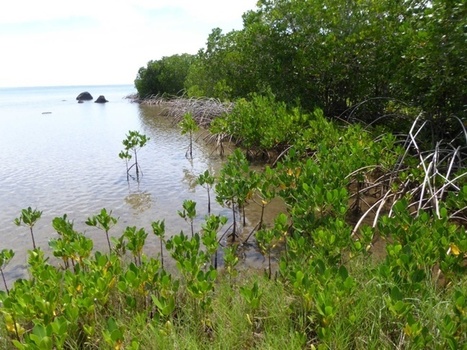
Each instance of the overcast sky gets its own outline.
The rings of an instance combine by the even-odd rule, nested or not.
[[[225,33],[233,29],[242,29],[242,13],[255,9],[256,0],[82,0],[74,2],[61,0],[16,0],[4,1],[0,7],[0,87],[35,86],[120,84],[132,84],[140,67],[145,66],[149,60],[155,60],[175,54],[187,53],[194,54],[205,45],[208,36],[213,28],[220,27]]]

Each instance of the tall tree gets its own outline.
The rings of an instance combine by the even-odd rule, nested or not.
[[[430,119],[436,119],[437,124],[444,124],[449,117],[455,115],[466,120],[467,106],[467,3],[462,0],[432,0],[412,9],[412,14],[408,21],[404,23],[402,35],[406,36],[406,43],[396,78],[393,82],[394,92],[401,98],[409,101],[423,109]]]
[[[164,94],[175,95],[181,95],[184,91],[184,85],[189,69],[195,58],[193,55],[185,54],[164,57],[159,60],[148,62],[147,67],[141,67],[135,80],[135,86],[140,97],[144,98],[153,95],[160,95]]]

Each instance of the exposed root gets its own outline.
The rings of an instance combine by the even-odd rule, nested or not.
[[[217,99],[211,98],[186,98],[184,97],[168,98],[157,95],[155,95],[140,101],[142,105],[157,106],[162,108],[162,113],[173,118],[174,123],[178,123],[186,113],[191,113],[194,119],[199,126],[203,128],[208,128],[214,118],[218,117],[231,111],[234,105],[232,102],[223,102]]]

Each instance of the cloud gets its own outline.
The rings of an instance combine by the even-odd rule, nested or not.
[[[43,1],[15,1],[4,4],[0,13],[0,46],[2,50],[2,63],[0,67],[0,86],[60,85],[132,83],[139,68],[151,60],[179,53],[195,53],[204,46],[211,30],[216,27],[222,28],[225,32],[242,27],[242,13],[255,8],[255,0],[201,0],[197,1],[179,0],[135,0],[131,1],[113,0],[83,0],[70,6],[70,2],[54,0]]]
[[[167,9],[177,9],[186,14],[188,19],[195,19],[205,21],[209,23],[218,23],[220,27],[224,22],[241,23],[241,14],[247,10],[255,8],[255,0],[200,0],[196,1],[190,0],[136,0],[132,1],[112,0],[83,0],[70,6],[70,2],[60,0],[22,1],[13,1],[3,5],[0,14],[0,23],[7,24],[23,24],[31,22],[42,22],[81,17],[87,17],[104,22],[115,22],[119,20],[129,21],[135,23],[144,15],[144,11],[159,11],[163,12]]]
[[[150,10],[162,10],[165,8],[177,8],[187,13],[191,19],[195,19],[213,24],[217,23],[217,26],[221,27],[226,23],[232,23],[241,24],[241,16],[246,10],[253,9],[256,2],[251,0],[237,0],[233,1],[207,0],[194,1],[186,0],[161,0],[157,1],[147,0],[139,0],[135,2],[137,7]],[[229,30],[232,28],[226,28]]]

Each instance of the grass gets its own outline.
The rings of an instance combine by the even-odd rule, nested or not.
[[[311,313],[304,317],[297,306],[300,302],[287,284],[279,280],[269,279],[262,273],[257,271],[240,271],[239,275],[232,279],[225,275],[219,277],[212,298],[212,310],[202,315],[194,311],[195,304],[181,291],[178,296],[178,307],[173,318],[166,320],[148,319],[149,314],[145,312],[133,314],[120,307],[119,296],[113,299],[116,307],[112,310],[104,310],[96,315],[98,319],[97,324],[103,326],[110,313],[118,320],[118,324],[124,329],[125,341],[120,349],[133,349],[131,343],[138,344],[138,349],[278,349],[285,348],[291,349],[414,349],[405,330],[405,325],[401,318],[391,313],[386,306],[385,298],[388,294],[389,287],[387,283],[377,278],[378,263],[374,263],[361,259],[350,262],[349,269],[358,282],[357,292],[345,296],[340,302],[337,314],[329,326],[331,333],[329,340],[320,341],[312,335],[317,326],[315,319]],[[434,337],[428,348],[438,348],[445,343],[439,342],[436,335],[445,315],[452,314],[452,298],[456,289],[467,288],[467,276],[456,285],[441,289],[429,281],[425,284],[422,294],[410,301],[414,304],[413,313]],[[251,306],[240,292],[242,287],[252,286],[256,282],[261,293],[260,302],[257,308]],[[113,349],[97,338],[86,342],[85,349]],[[0,335],[0,345],[2,349],[10,349],[4,333]],[[76,340],[72,340],[67,343],[70,349],[79,349],[84,347]]]
[[[215,288],[212,305],[212,311],[200,319],[194,317],[193,306],[189,302],[181,307],[176,319],[160,324],[153,323],[144,330],[138,338],[142,349],[276,349],[286,344],[289,349],[302,349],[301,337],[293,332],[293,323],[291,318],[289,305],[290,299],[283,285],[267,279],[260,275],[245,271],[245,275],[240,275],[232,285],[228,277],[221,277]],[[255,281],[259,285],[262,295],[260,308],[255,312],[245,301],[239,291],[240,287],[252,285]],[[130,329],[140,329],[145,324],[140,324],[137,320],[131,323]]]

